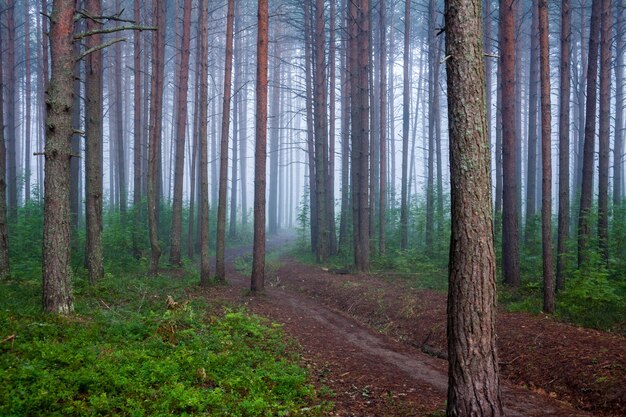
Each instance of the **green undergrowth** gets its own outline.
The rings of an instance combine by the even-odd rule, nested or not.
[[[560,320],[582,326],[626,335],[626,280],[612,264],[610,269],[599,266],[586,272],[575,270],[570,266],[566,272],[565,287],[557,293],[556,300],[557,306],[555,316]],[[390,282],[399,281],[413,288],[447,292],[447,278],[448,272],[447,255],[438,250],[429,255],[421,248],[403,250],[391,247],[385,255],[375,254],[371,257],[370,273]],[[541,257],[526,249],[522,258],[522,285],[514,290],[498,282],[498,303],[509,312],[526,312],[537,314],[541,312],[543,307],[543,282]],[[330,269],[353,271],[353,259],[350,253],[340,254],[330,258],[324,265]],[[292,248],[289,254],[301,262],[312,265],[319,265],[309,246],[300,244]],[[574,265],[574,261],[570,260],[569,265]],[[594,265],[600,265],[597,260]]]
[[[0,284],[0,416],[30,416],[39,415],[62,416],[270,416],[323,415],[326,406],[320,403],[305,371],[297,365],[296,348],[285,338],[280,326],[241,310],[219,308],[209,305],[204,297],[195,297],[186,292],[198,279],[191,274],[175,277],[163,276],[155,278],[106,275],[106,279],[94,286],[89,286],[81,276],[75,279],[75,314],[68,317],[43,314],[39,303],[41,291],[39,279],[13,279]],[[166,303],[169,295],[174,303]]]
[[[626,281],[622,278],[613,277],[606,269],[598,268],[597,270],[584,272],[580,271],[573,271],[565,283],[565,288],[557,293],[556,300],[556,311],[555,316],[561,320],[581,326],[618,333],[626,335]],[[529,312],[535,314],[541,313],[543,308],[543,287],[540,279],[525,279],[520,288],[514,290],[501,286],[499,293],[499,301],[509,312]]]
[[[430,289],[438,291],[447,291],[447,261],[441,261],[436,257],[430,257],[415,249],[402,250],[397,248],[391,248],[383,255],[376,253],[371,257],[370,274],[378,276],[383,279],[391,281],[401,280],[411,287],[419,289]],[[343,251],[324,262],[324,266],[330,270],[354,272],[352,254],[347,251]],[[307,246],[295,245],[288,253],[300,262],[310,265],[319,265],[313,252]]]

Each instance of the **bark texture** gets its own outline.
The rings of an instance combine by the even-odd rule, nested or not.
[[[228,0],[227,19],[225,61],[223,100],[220,151],[220,161],[219,184],[216,238],[216,279],[223,282],[226,280],[225,271],[225,239],[227,199],[228,163],[228,150],[231,100],[232,62],[233,54],[234,9],[234,8],[234,0]]]
[[[172,213],[172,223],[170,239],[171,243],[170,252],[170,263],[174,265],[181,265],[181,245],[182,223],[183,186],[185,141],[187,118],[187,104],[189,77],[190,41],[191,12],[192,6],[191,0],[185,0],[183,4],[183,31],[182,35],[177,97],[176,130],[175,162],[174,179],[174,190]]]
[[[593,0],[588,52],[586,108],[583,155],[578,230],[578,267],[587,266],[589,259],[589,241],[591,230],[590,217],[592,205],[594,158],[596,126],[596,113],[598,61],[602,0]]]
[[[200,157],[199,165],[200,179],[199,218],[200,240],[200,284],[204,287],[208,286],[210,282],[209,251],[209,227],[208,152],[208,143],[207,139],[208,127],[207,121],[208,101],[208,0],[200,0],[199,5],[200,10],[199,19],[199,69],[199,75],[200,79],[198,96],[199,116],[199,137]]]
[[[151,251],[150,272],[155,276],[158,272],[159,261],[161,254],[161,250],[158,237],[158,223],[157,212],[160,178],[159,172],[162,125],[163,90],[166,19],[165,12],[166,2],[153,1],[152,12],[153,26],[157,27],[152,36],[152,62],[150,112],[148,174],[148,222]]]
[[[515,59],[516,55],[515,46],[515,17],[516,13],[514,0],[501,0],[500,5],[500,77],[502,99],[501,104],[502,134],[503,198],[503,237],[503,268],[504,282],[512,286],[518,286],[520,282],[518,223],[517,174],[517,135],[516,126]]]
[[[352,151],[351,155],[352,167],[352,183],[353,239],[355,267],[358,271],[365,271],[369,269],[369,182],[368,168],[369,164],[369,37],[369,0],[358,0],[351,3],[349,9],[349,29],[350,40],[349,44],[351,84],[351,119],[352,123],[351,134]]]
[[[7,278],[10,272],[9,265],[8,235],[7,232],[6,177],[6,155],[4,115],[4,100],[0,99],[0,280]],[[4,82],[3,75],[3,62],[0,56],[0,98],[3,97]],[[0,45],[2,45],[2,32],[0,29]]]
[[[141,213],[142,185],[142,161],[143,157],[142,134],[143,130],[142,85],[141,50],[141,31],[134,31],[133,38],[133,46],[134,85],[133,140],[133,168],[134,172],[133,179],[133,204],[134,208],[133,241],[133,251],[136,258],[140,258],[139,240]],[[141,0],[134,0],[133,12],[135,21],[138,25],[141,21]]]
[[[566,246],[569,228],[570,192],[570,142],[570,85],[571,77],[570,73],[571,45],[571,0],[563,0],[561,4],[561,27],[560,50],[560,84],[559,121],[559,196],[557,254],[556,289],[562,289],[564,285],[565,269],[567,265],[567,250]]]
[[[410,94],[409,62],[410,34],[410,12],[411,0],[405,0],[404,29],[403,75],[403,102],[402,157],[401,197],[400,220],[400,241],[401,249],[406,249],[408,244],[408,157],[409,151],[408,147],[409,141]]]
[[[486,132],[485,93],[481,17],[481,3],[476,0],[447,0],[445,13],[447,70],[450,146],[452,217],[448,303],[448,333],[449,379],[447,416],[504,416],[500,394],[495,325],[496,317],[496,264],[493,237],[490,154]]]
[[[615,104],[616,108],[624,108],[624,85],[625,81],[624,76],[624,56],[626,52],[626,41],[624,33],[626,29],[624,18],[625,9],[619,7],[619,2],[616,2],[616,56],[615,75],[616,83]],[[624,132],[625,128],[624,121],[624,112],[617,111],[615,115],[614,148],[613,187],[613,203],[615,207],[622,203],[623,195],[623,174]],[[623,217],[623,213],[619,215]]]
[[[72,109],[74,98],[73,89],[75,57],[73,51],[73,34],[75,5],[74,0],[56,0],[53,5],[51,19],[50,39],[51,43],[51,76],[46,96],[47,115],[45,153],[44,235],[43,240],[43,306],[45,311],[67,315],[73,311],[71,280],[70,248],[71,232],[70,199],[70,169],[72,126]]]
[[[551,314],[555,312],[554,279],[554,264],[552,246],[551,219],[552,213],[552,190],[551,123],[550,75],[549,38],[548,7],[547,0],[540,0],[538,4],[539,36],[540,59],[541,111],[542,175],[542,207],[541,211],[542,227],[543,278],[544,286],[544,312]]]
[[[600,254],[604,265],[608,267],[609,258],[608,225],[608,216],[609,158],[610,113],[611,113],[610,99],[611,89],[610,85],[611,79],[611,70],[612,60],[611,56],[612,28],[613,24],[612,17],[611,0],[602,0],[601,32],[600,73],[599,131],[599,167],[598,212],[598,242]]]
[[[257,66],[256,95],[256,130],[255,159],[254,224],[253,257],[251,280],[251,289],[253,293],[263,292],[265,281],[265,214],[266,168],[267,110],[268,58],[268,0],[258,0]]]
[[[85,101],[86,165],[86,224],[87,228],[86,247],[86,261],[90,282],[94,284],[104,277],[102,237],[103,177],[102,158],[103,78],[102,51],[96,51],[86,56],[85,67]],[[86,0],[85,7],[90,15],[97,16],[102,14],[102,0]],[[87,48],[93,48],[101,43],[101,35],[92,35],[87,40]],[[93,20],[87,19],[87,30],[101,30],[101,25]]]

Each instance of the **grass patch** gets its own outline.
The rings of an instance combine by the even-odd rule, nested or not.
[[[277,251],[267,252],[265,259],[265,279],[268,284],[272,286],[276,286],[280,284],[280,281],[278,275],[278,271],[283,265],[280,259],[283,253],[282,249]],[[240,256],[234,260],[235,269],[242,275],[246,276],[250,276],[252,271],[252,254],[246,254],[241,256]]]
[[[243,311],[210,312],[203,298],[188,299],[184,292],[198,279],[193,276],[147,278],[143,277],[130,278],[107,275],[107,279],[92,288],[80,276],[75,282],[76,314],[68,317],[40,313],[40,280],[11,280],[0,283],[0,340],[13,336],[0,344],[0,416],[50,415],[55,416],[162,416],[166,415],[199,416],[246,416],[323,415],[323,406],[310,407],[318,401],[305,371],[295,364],[297,358],[279,326]],[[168,295],[178,302],[176,309],[166,309],[166,299]]]

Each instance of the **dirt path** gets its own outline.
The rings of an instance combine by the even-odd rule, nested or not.
[[[445,360],[435,358],[377,331],[342,312],[325,304],[323,299],[316,298],[297,290],[280,287],[268,287],[265,296],[255,297],[244,295],[250,281],[234,270],[233,260],[247,252],[244,247],[228,252],[228,280],[231,285],[218,290],[233,301],[243,303],[254,312],[284,325],[286,332],[301,344],[305,365],[309,368],[318,388],[329,387],[335,394],[329,399],[337,405],[332,415],[341,416],[434,416],[441,415],[445,406],[447,383],[447,365]],[[546,395],[541,395],[505,382],[502,387],[507,416],[585,416],[592,415],[577,410]],[[281,268],[281,282],[289,281],[288,288],[299,280],[298,273],[292,274]],[[289,243],[290,237],[281,237],[268,242],[268,247],[280,247]],[[313,274],[317,268],[298,265]]]

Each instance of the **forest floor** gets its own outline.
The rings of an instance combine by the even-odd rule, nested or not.
[[[205,294],[215,307],[224,302],[241,305],[284,326],[285,332],[299,343],[303,363],[309,370],[313,382],[335,405],[332,416],[444,416],[447,387],[446,336],[446,293],[409,288],[402,280],[392,280],[381,276],[337,274],[315,265],[305,265],[285,255],[268,272],[266,293],[254,298],[248,293],[249,277],[239,273],[234,266],[236,258],[249,253],[248,247],[228,251],[228,286],[213,287]],[[507,416],[626,416],[626,339],[612,334],[578,327],[559,322],[547,316],[500,311],[498,317],[498,344],[504,406]],[[281,236],[268,242],[268,249],[288,247],[291,237]]]

